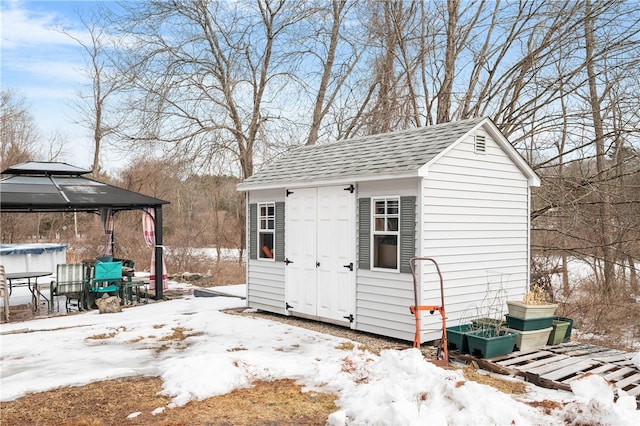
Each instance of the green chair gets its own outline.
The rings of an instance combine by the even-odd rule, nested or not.
[[[89,289],[91,293],[103,295],[110,293],[119,292],[120,287],[122,280],[122,273],[123,269],[121,260],[116,262],[97,262],[93,267],[93,275],[90,281]]]
[[[56,298],[58,312],[59,310],[59,296],[65,296],[65,308],[68,313],[72,300],[77,300],[78,311],[84,310],[85,302],[86,268],[84,264],[58,264],[56,268],[56,279],[50,282],[50,292],[49,311],[53,313],[54,297]]]

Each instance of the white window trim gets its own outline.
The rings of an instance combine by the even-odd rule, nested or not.
[[[261,202],[257,204],[257,212],[256,216],[257,224],[257,230],[256,234],[257,242],[256,241],[258,251],[257,256],[257,260],[264,261],[275,262],[276,233],[275,230],[276,226],[275,221],[276,221],[275,208],[275,202]],[[272,258],[264,257],[263,256],[262,248],[260,243],[261,239],[261,235],[268,233],[272,234],[273,245],[272,252]],[[273,229],[261,229],[261,219],[264,217],[268,219],[271,216],[262,216],[261,213],[262,207],[266,207],[267,211],[269,207],[273,207],[273,221],[274,225]]]
[[[379,196],[371,197],[371,212],[370,249],[370,269],[373,271],[399,273],[400,267],[400,228],[401,224],[400,222],[401,216],[400,207],[401,209],[400,196],[393,195],[395,196]],[[375,235],[395,235],[397,243],[396,248],[396,269],[375,266]],[[398,229],[395,231],[376,231],[376,225],[375,221],[376,217],[375,211],[376,201],[391,201],[389,200],[397,201],[398,205],[398,213],[397,217],[398,221]],[[385,211],[385,220],[387,217]]]

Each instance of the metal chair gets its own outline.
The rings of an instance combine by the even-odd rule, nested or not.
[[[86,268],[84,264],[58,264],[56,268],[56,280],[51,281],[50,290],[49,311],[53,312],[54,297],[56,297],[58,313],[59,311],[59,296],[65,296],[65,306],[66,312],[69,312],[72,300],[77,300],[78,311],[84,310],[85,303],[86,277],[85,270]]]
[[[98,298],[111,293],[119,293],[122,281],[122,274],[123,270],[121,261],[116,262],[98,262],[92,267],[93,272],[88,284],[89,294],[93,299]],[[92,306],[93,300],[89,300]]]

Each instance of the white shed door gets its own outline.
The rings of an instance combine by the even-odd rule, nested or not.
[[[316,207],[317,196],[316,188],[310,189],[295,189],[286,197],[285,226],[285,253],[287,264],[285,268],[285,293],[286,301],[292,311],[316,316],[316,307],[317,303],[316,294]]]
[[[292,307],[292,311],[328,319],[338,322],[347,322],[350,315],[354,314],[355,288],[355,195],[341,186],[295,190],[287,197],[286,224],[286,258],[294,262],[287,265],[285,274],[287,301]]]

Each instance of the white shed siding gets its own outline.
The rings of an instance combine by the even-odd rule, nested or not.
[[[286,314],[285,305],[285,294],[284,263],[264,260],[249,260],[247,264],[247,305],[252,308],[259,309],[275,313]]]
[[[356,329],[362,331],[378,334],[400,339],[412,341],[414,336],[415,328],[414,316],[409,312],[409,306],[413,305],[413,287],[411,275],[404,273],[384,273],[379,271],[359,270],[357,278],[356,305]]]
[[[415,320],[408,307],[414,304],[413,283],[411,274],[378,270],[357,269],[356,286],[356,298],[355,329],[409,341],[413,341],[415,330]],[[358,198],[369,198],[379,196],[409,196],[418,194],[419,186],[419,179],[400,179],[394,180],[362,183],[358,184]]]
[[[253,308],[281,314],[287,314],[285,307],[285,296],[284,263],[263,259],[248,259],[246,275],[247,279],[247,306]],[[247,196],[247,206],[252,203],[269,202],[279,202],[285,200],[284,189],[274,190],[250,191]],[[249,247],[248,239],[245,247]],[[249,232],[247,232],[247,240],[249,237]],[[247,218],[250,216],[247,211]]]
[[[527,289],[529,261],[529,233],[528,229],[529,197],[527,178],[486,133],[486,154],[475,153],[473,135],[462,141],[431,165],[422,186],[420,246],[420,255],[436,258],[442,272],[445,290],[445,306],[449,325],[455,325],[472,317],[501,315],[506,308],[506,298],[520,298]],[[422,304],[439,304],[440,297],[438,277],[432,267],[422,279]],[[440,317],[425,314],[423,329],[440,324]],[[437,339],[438,333],[424,333],[424,340]],[[491,313],[488,307],[496,307]]]

